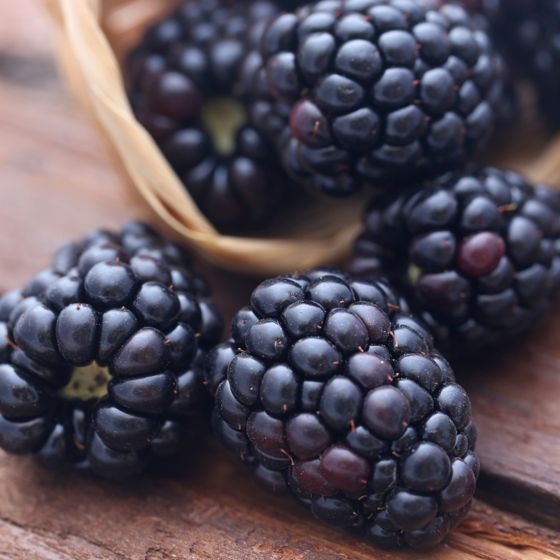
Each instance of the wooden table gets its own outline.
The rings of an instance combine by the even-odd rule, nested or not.
[[[43,470],[31,459],[0,455],[0,559],[98,559],[327,560],[419,558],[414,552],[386,553],[316,522],[289,499],[270,495],[253,482],[248,472],[208,437],[158,472],[122,486],[101,482],[76,473],[53,473]],[[111,160],[92,128],[72,103],[59,80],[54,66],[48,18],[34,0],[0,3],[0,290],[16,287],[47,263],[51,252],[66,239],[77,237],[90,226],[115,226],[131,216],[150,219],[148,211],[115,172]],[[506,350],[488,366],[462,365],[462,381],[470,389],[480,434],[479,449],[483,466],[479,496],[468,519],[439,550],[421,558],[446,559],[560,559],[560,318],[557,313],[520,346]],[[227,316],[244,301],[252,281],[209,270],[215,292],[228,285],[228,301],[219,301]]]

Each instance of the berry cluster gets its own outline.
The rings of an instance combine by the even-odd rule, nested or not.
[[[205,382],[215,395],[214,423],[221,440],[255,470],[256,477],[275,490],[289,490],[321,520],[364,534],[381,547],[407,544],[418,549],[439,543],[468,511],[480,465],[472,450],[477,435],[471,422],[469,398],[456,382],[448,363],[433,347],[432,337],[421,323],[407,312],[406,306],[387,283],[353,280],[336,271],[316,269],[305,276],[287,276],[265,281],[252,293],[250,306],[242,309],[233,320],[232,340],[217,347],[209,356]]]
[[[124,478],[140,470],[149,457],[174,453],[181,446],[185,421],[201,401],[201,367],[206,350],[221,339],[221,320],[209,297],[205,283],[190,272],[188,259],[179,247],[163,240],[146,225],[131,221],[117,235],[101,230],[91,231],[81,242],[65,244],[55,255],[51,267],[38,274],[21,292],[8,292],[0,300],[0,447],[15,454],[35,453],[48,462],[67,462],[89,468],[103,477]]]
[[[236,313],[227,342],[219,343],[223,326],[204,282],[193,273],[185,252],[145,225],[132,221],[116,234],[98,229],[58,250],[51,264],[23,288],[0,297],[0,447],[15,454],[33,453],[50,464],[70,463],[109,478],[124,478],[140,471],[149,459],[178,451],[190,416],[210,394],[214,400],[212,422],[219,437],[270,489],[289,492],[319,519],[362,535],[379,546],[426,548],[440,543],[469,510],[479,471],[469,399],[433,340],[454,351],[496,344],[527,329],[544,311],[560,287],[560,196],[542,186],[534,187],[516,173],[465,163],[486,141],[509,105],[504,63],[492,46],[491,32],[527,66],[539,87],[542,107],[560,116],[560,1],[506,0],[463,0],[461,5],[443,0],[260,0],[184,0],[163,20],[150,27],[127,60],[130,99],[135,112],[208,218],[224,232],[262,225],[273,215],[291,185],[284,172],[317,191],[336,196],[350,195],[366,184],[384,191],[366,212],[364,232],[357,241],[350,276],[330,268],[266,280],[253,291],[249,305]],[[290,199],[303,206],[303,195],[293,190]]]
[[[497,343],[529,329],[548,308],[552,297],[560,287],[560,196],[544,187],[534,187],[516,173],[475,166],[459,173],[449,173],[432,182],[427,188],[416,189],[372,206],[365,216],[366,231],[357,241],[353,260],[350,267],[354,274],[374,277],[389,271],[395,281],[406,293],[412,306],[420,313],[443,346],[468,351],[478,347]]]
[[[261,0],[251,3],[230,2],[225,0],[206,0],[202,2],[185,2],[175,12],[149,29],[140,44],[129,56],[128,63],[131,101],[138,118],[158,143],[162,151],[184,183],[200,208],[219,229],[226,231],[238,230],[263,224],[275,211],[286,184],[271,147],[263,134],[248,122],[248,109],[244,100],[232,98],[233,88],[241,61],[257,40],[265,23],[278,10],[269,0]]]
[[[483,144],[491,134],[504,97],[503,62],[493,49],[488,36],[461,6],[446,4],[440,7],[430,0],[329,0],[305,6],[295,13],[281,14],[266,28],[261,44],[264,69],[255,74],[255,91],[265,90],[277,103],[270,104],[280,119],[274,119],[268,134],[279,136],[278,120],[283,118],[284,126],[277,143],[284,164],[291,175],[329,194],[349,195],[365,184],[376,184],[410,179],[420,173],[433,174],[435,169],[459,163]]]

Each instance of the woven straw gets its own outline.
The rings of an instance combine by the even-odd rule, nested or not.
[[[263,237],[239,237],[220,234],[199,210],[149,134],[135,119],[127,98],[119,62],[147,26],[170,10],[177,2],[173,0],[45,0],[56,24],[58,51],[61,68],[74,95],[96,124],[112,149],[126,176],[158,216],[205,259],[226,268],[251,274],[270,275],[293,270],[301,270],[323,263],[336,263],[346,256],[359,229],[364,197],[342,202],[317,200],[279,218]],[[534,118],[530,117],[512,134],[505,153],[494,153],[487,158],[492,162],[513,167],[526,173],[532,180],[560,186],[560,138],[547,138]]]

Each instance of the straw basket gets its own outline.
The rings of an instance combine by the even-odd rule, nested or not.
[[[312,201],[296,212],[279,218],[278,223],[260,237],[239,237],[220,234],[199,210],[149,134],[135,119],[126,95],[119,62],[128,50],[139,38],[144,28],[174,7],[176,0],[45,0],[55,20],[60,63],[72,92],[97,125],[115,154],[126,176],[158,216],[205,259],[229,269],[247,273],[267,275],[311,267],[321,263],[334,263],[344,258],[360,228],[360,217],[364,202],[364,196],[348,201]],[[507,146],[505,152],[493,153],[485,159],[523,171],[534,181],[546,182],[560,186],[560,137],[549,138],[530,110],[523,112],[529,115],[504,142]]]

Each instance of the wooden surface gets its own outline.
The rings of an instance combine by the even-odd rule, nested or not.
[[[273,496],[254,484],[248,472],[209,438],[196,442],[185,455],[165,468],[126,485],[115,485],[90,479],[78,473],[50,473],[37,466],[32,459],[0,455],[0,559],[20,560],[81,559],[344,560],[413,558],[454,559],[560,559],[560,318],[556,312],[532,337],[495,357],[491,365],[461,364],[461,381],[470,389],[480,434],[479,449],[483,465],[480,496],[467,520],[440,549],[429,555],[382,552],[314,521],[288,498]],[[51,252],[66,239],[78,236],[90,226],[115,226],[129,217],[151,218],[144,207],[117,175],[99,138],[71,102],[56,75],[47,18],[34,0],[0,3],[0,290],[16,287],[47,263]],[[215,292],[227,289],[228,299],[219,301],[228,315],[244,301],[253,281],[209,270]]]

